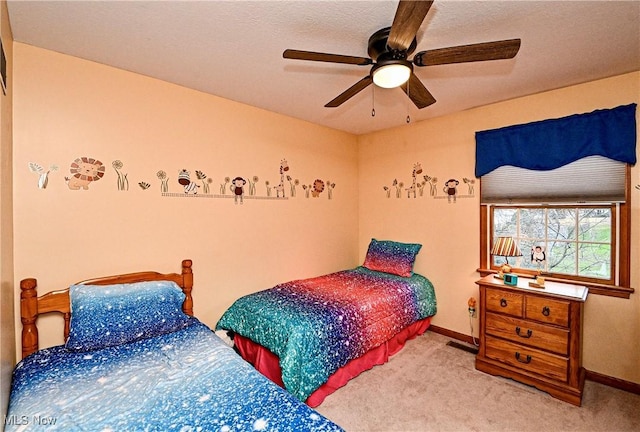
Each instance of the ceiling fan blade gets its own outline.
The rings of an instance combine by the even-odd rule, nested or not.
[[[404,51],[408,49],[413,41],[433,2],[434,1],[400,1],[392,24],[387,44],[393,49]]]
[[[521,39],[506,40],[465,45],[424,51],[417,53],[414,57],[413,61],[416,66],[427,66],[447,64],[469,62],[505,59],[513,58],[518,53],[521,43]]]
[[[416,75],[412,73],[408,82],[401,86],[404,92],[406,93],[416,106],[417,108],[421,109],[433,104],[437,101],[433,96],[427,89]]]
[[[362,79],[345,91],[324,106],[329,108],[337,107],[367,87],[373,82],[372,77],[369,75]]]
[[[359,65],[370,65],[373,63],[372,59],[363,57],[349,56],[333,54],[321,53],[306,51],[288,49],[283,52],[283,58],[301,60],[317,61],[324,62],[339,63]]]

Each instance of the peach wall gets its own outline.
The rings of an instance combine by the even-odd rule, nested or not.
[[[178,271],[181,258],[193,259],[195,314],[213,328],[224,310],[238,297],[290,279],[312,276],[355,266],[358,255],[357,228],[358,224],[357,141],[354,136],[180,87],[147,77],[16,42],[15,49],[14,162],[15,212],[15,281],[31,276],[39,279],[42,292],[59,289],[77,281],[101,275],[147,270]],[[289,182],[285,182],[287,200],[247,199],[241,206],[231,199],[162,197],[157,172],[163,169],[170,178],[170,191],[185,195],[176,178],[182,167],[190,170],[193,180],[197,169],[214,179],[210,190],[216,194],[225,177],[258,177],[257,195],[266,196],[265,179],[273,185],[280,182],[280,160],[287,159],[291,177],[307,185],[317,179],[336,183],[330,200],[326,190],[317,198],[307,198],[300,184],[295,198],[290,197]],[[70,190],[64,180],[74,159],[85,156],[98,159],[106,165],[105,177],[90,184],[88,190]],[[63,342],[55,319],[43,318],[42,347]],[[27,169],[30,161],[46,167],[56,163],[60,170],[50,173],[47,189],[38,189],[38,176]],[[129,191],[118,191],[116,171],[111,167],[114,160],[120,160],[129,183]],[[152,185],[146,191],[137,186],[141,180]]]
[[[194,259],[196,314],[211,326],[236,297],[292,278],[307,277],[357,265],[363,260],[370,237],[423,243],[415,268],[435,283],[440,308],[433,324],[470,335],[467,299],[477,295],[479,209],[476,184],[474,197],[460,197],[456,203],[430,197],[427,185],[421,198],[386,198],[384,186],[391,187],[394,179],[410,184],[413,163],[420,162],[426,175],[438,177],[438,196],[447,178],[474,178],[474,131],[612,107],[640,100],[638,72],[509,101],[364,136],[357,137],[232,102],[131,73],[21,44],[15,44],[14,164],[15,282],[24,277],[39,277],[44,292],[96,275],[145,269],[176,270],[182,257]],[[175,176],[179,169],[202,170],[215,179],[214,190],[225,176],[259,176],[262,189],[266,180],[278,183],[278,163],[284,157],[289,161],[292,176],[306,182],[317,177],[337,183],[333,198],[305,199],[299,187],[298,197],[284,201],[249,200],[239,207],[224,199],[194,199],[161,197],[155,174],[160,168]],[[639,383],[640,302],[637,292],[628,301],[592,295],[586,304],[584,364],[589,370]],[[108,165],[105,177],[85,191],[70,191],[64,181],[71,161],[80,156],[96,157]],[[27,169],[28,162],[59,165],[60,170],[51,174],[48,189],[37,188],[37,177]],[[118,191],[111,161],[122,160],[130,182],[130,191]],[[45,346],[62,342],[53,319],[43,320]],[[633,190],[633,233],[640,229],[639,193]],[[637,263],[640,242],[634,233],[631,259]],[[639,268],[634,265],[631,284],[638,288]],[[153,184],[146,192],[136,185],[141,180]],[[637,168],[632,169],[634,182],[640,182]],[[467,195],[467,185],[460,183],[460,194]]]
[[[4,414],[8,405],[12,369],[14,365],[15,353],[14,313],[13,308],[14,301],[13,282],[14,275],[13,266],[13,241],[12,154],[12,76],[11,72],[13,43],[8,17],[6,2],[2,1],[0,5],[0,33],[7,61],[8,78],[6,95],[0,91],[0,234],[0,398],[0,413]]]
[[[442,195],[443,183],[450,178],[473,177],[475,158],[475,131],[483,130],[614,107],[640,101],[640,72],[624,75],[481,107],[435,119],[359,137],[360,225],[359,244],[360,260],[371,237],[395,239],[423,243],[423,248],[416,262],[416,271],[429,277],[435,285],[438,299],[438,313],[433,321],[435,325],[467,335],[471,334],[467,306],[468,297],[479,297],[475,281],[480,277],[475,271],[479,264],[479,187],[476,183],[474,198],[459,199],[455,204],[425,196],[418,198],[386,198],[382,186],[389,186],[394,178],[410,183],[413,163],[420,162],[426,175],[438,177],[438,194]],[[592,295],[587,300],[585,311],[583,364],[588,370],[640,384],[640,293],[636,292],[629,300]],[[632,287],[640,288],[640,269],[638,265],[640,241],[640,191],[634,189],[632,195]],[[640,184],[640,170],[637,166],[632,169],[633,184]],[[467,187],[460,181],[459,193],[467,193]],[[474,319],[472,323],[477,337],[478,321]]]

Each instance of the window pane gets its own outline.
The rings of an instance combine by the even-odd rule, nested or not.
[[[545,239],[545,216],[546,210],[543,208],[537,208],[535,209],[521,209],[520,214],[520,236],[529,239]],[[529,250],[529,248],[522,248],[524,254],[524,250]]]
[[[610,278],[610,271],[611,247],[607,244],[596,244],[584,243],[580,245],[579,254],[579,275],[587,277]]]
[[[549,239],[575,240],[576,236],[576,209],[558,208],[548,209],[548,235]]]
[[[494,238],[500,236],[515,236],[517,227],[517,209],[495,209],[493,222],[494,226]]]
[[[579,209],[579,241],[599,242],[611,243],[612,234],[611,215],[611,209],[593,208],[591,209]]]
[[[553,241],[548,244],[550,244],[550,249],[547,254],[548,266],[550,272],[577,275],[576,250],[575,242]]]

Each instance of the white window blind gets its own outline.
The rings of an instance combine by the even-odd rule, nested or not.
[[[531,170],[512,166],[502,166],[481,177],[481,204],[559,204],[590,203],[620,203],[625,201],[626,169],[626,163],[599,156],[589,156],[555,169],[544,171]]]

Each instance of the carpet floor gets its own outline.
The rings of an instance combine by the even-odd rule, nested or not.
[[[554,398],[536,389],[505,378],[496,377],[474,370],[475,355],[447,344],[451,339],[430,331],[408,342],[403,350],[391,358],[389,362],[365,372],[325,399],[317,410],[349,432],[380,431],[408,432],[417,431],[533,431],[537,432],[560,431],[640,431],[640,396],[591,381],[586,381],[582,406],[577,407]]]

